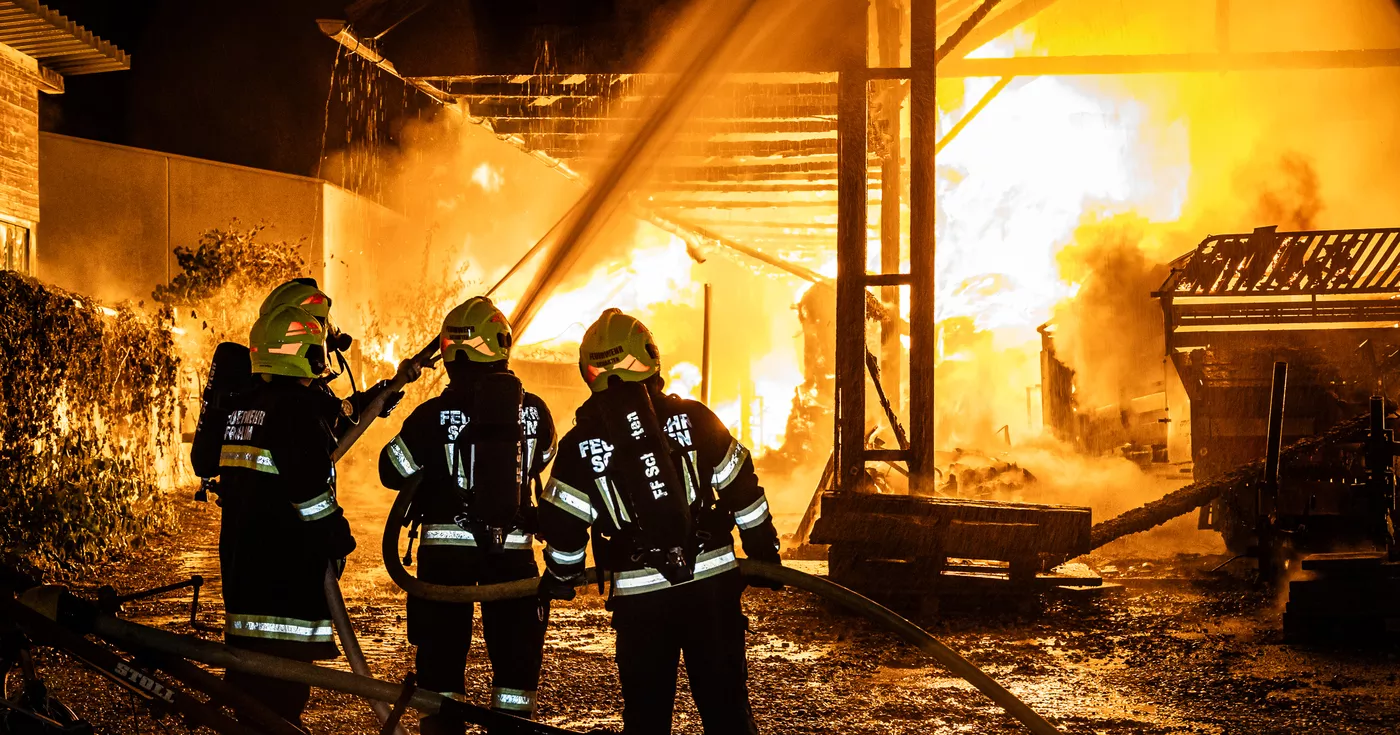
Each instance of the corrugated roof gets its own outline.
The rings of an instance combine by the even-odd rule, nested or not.
[[[1271,226],[1246,234],[1219,235],[1206,238],[1195,250],[1172,263],[1173,271],[1161,289],[1164,295],[1218,296],[1284,294],[1374,293],[1400,291],[1400,228],[1277,233]]]
[[[130,68],[130,57],[122,50],[98,37],[57,11],[32,0],[0,0],[0,43],[36,59],[46,67],[61,74],[70,75],[126,70]]]

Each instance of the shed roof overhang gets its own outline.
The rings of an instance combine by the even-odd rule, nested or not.
[[[62,75],[87,74],[130,69],[130,57],[122,50],[95,35],[62,14],[34,0],[0,0],[0,43],[34,59],[39,63],[40,86],[44,91],[61,92],[63,88]]]

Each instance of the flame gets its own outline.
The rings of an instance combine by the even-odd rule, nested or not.
[[[368,359],[396,368],[401,360],[395,352],[402,335],[392,334],[381,340],[364,339],[361,343],[362,354]]]
[[[1048,319],[1055,304],[1073,295],[1073,284],[1061,280],[1055,256],[1067,244],[1086,213],[1137,212],[1157,221],[1179,218],[1186,169],[1150,169],[1140,134],[1148,114],[1138,102],[1099,96],[1082,84],[1045,76],[1004,92],[946,148],[938,162],[958,175],[939,177],[940,210],[937,320],[969,315],[983,328],[1013,327],[1032,328]],[[975,103],[991,80],[968,80],[968,103]],[[950,127],[966,110],[948,116],[942,121]]]
[[[571,360],[576,358],[576,348],[589,324],[606,308],[617,308],[642,320],[655,334],[661,325],[649,322],[647,318],[657,306],[679,302],[699,303],[699,285],[692,276],[692,261],[683,240],[647,224],[638,222],[633,250],[609,259],[588,272],[577,285],[564,288],[550,295],[518,340],[523,350],[529,352],[551,351],[561,353]],[[500,299],[496,305],[507,313],[513,312],[517,300]]]
[[[504,176],[499,169],[486,162],[482,162],[473,171],[471,180],[487,193],[499,192],[504,184]]]
[[[1074,242],[1076,230],[1088,220],[1130,214],[1154,223],[1179,219],[1191,167],[1185,123],[1159,123],[1145,103],[1113,92],[1094,80],[1042,77],[1011,84],[938,155],[938,186],[936,320],[941,326],[938,349],[940,439],[973,446],[989,440],[992,428],[1010,423],[1041,431],[1026,414],[1026,389],[1039,383],[1037,326],[1050,319],[1056,307],[1077,296],[1079,285],[1063,277],[1056,256]],[[995,82],[989,79],[968,79],[962,107],[940,117],[940,129],[947,131]],[[1024,33],[1016,41],[998,42],[982,52],[1007,57],[1030,43]]]
[[[521,335],[516,354],[532,359],[574,360],[585,329],[605,308],[618,308],[642,320],[653,333],[662,352],[668,392],[698,400],[701,377],[698,335],[701,328],[704,269],[692,258],[684,240],[649,224],[637,223],[627,250],[603,261],[550,296]],[[727,426],[758,455],[781,446],[795,388],[801,384],[800,354],[793,344],[780,343],[740,369],[740,383],[711,386],[718,413]],[[746,324],[740,329],[723,327],[723,338],[716,338],[713,360],[749,362],[748,349],[762,343],[750,336],[759,331]],[[790,303],[795,303],[808,284],[798,283],[788,286]],[[509,314],[517,301],[503,297],[496,304]],[[676,348],[682,341],[690,345],[688,351]]]
[[[667,390],[678,396],[694,400],[700,400],[700,387],[702,380],[701,369],[692,363],[682,361],[673,365],[667,373]]]

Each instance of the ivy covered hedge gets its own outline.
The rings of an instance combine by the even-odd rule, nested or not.
[[[175,482],[180,449],[176,425],[176,358],[168,319],[154,319],[128,307],[109,309],[10,271],[0,271],[0,550],[45,568],[64,567],[90,562],[138,543],[143,536],[170,523],[173,511],[166,492]]]

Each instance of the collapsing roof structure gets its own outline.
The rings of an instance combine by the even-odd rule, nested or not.
[[[1275,227],[1262,227],[1249,234],[1208,236],[1196,249],[1171,262],[1172,272],[1156,295],[1163,300],[1169,350],[1187,350],[1204,346],[1229,334],[1245,332],[1393,328],[1400,323],[1400,228],[1279,233]]]
[[[595,157],[620,138],[665,85],[660,74],[638,74],[641,43],[617,44],[616,36],[635,38],[685,2],[614,2],[588,12],[542,3],[532,11],[504,17],[499,9],[416,0],[359,0],[346,8],[347,21],[321,21],[325,33],[441,102],[459,105],[468,117],[568,175],[585,177],[604,162]],[[642,203],[652,220],[690,239],[719,240],[751,255],[772,254],[763,260],[783,268],[794,260],[826,260],[835,245],[837,208],[837,62],[843,55],[825,44],[818,55],[791,61],[785,68],[733,75],[710,92],[651,179]],[[957,48],[975,48],[1049,6],[1053,0],[1021,0],[1000,3]],[[868,191],[871,205],[880,202],[881,160],[887,158],[908,169],[897,142],[887,135],[870,135]],[[943,46],[977,8],[982,0],[939,0],[936,39]],[[516,70],[542,67],[536,56],[543,28],[569,27],[550,41],[545,73],[520,74]],[[871,95],[871,125],[883,125],[885,95]],[[880,221],[867,223],[869,237],[879,236]],[[786,268],[800,277],[817,280],[809,270]],[[476,32],[489,17],[489,38]],[[451,48],[432,40],[456,38]]]

